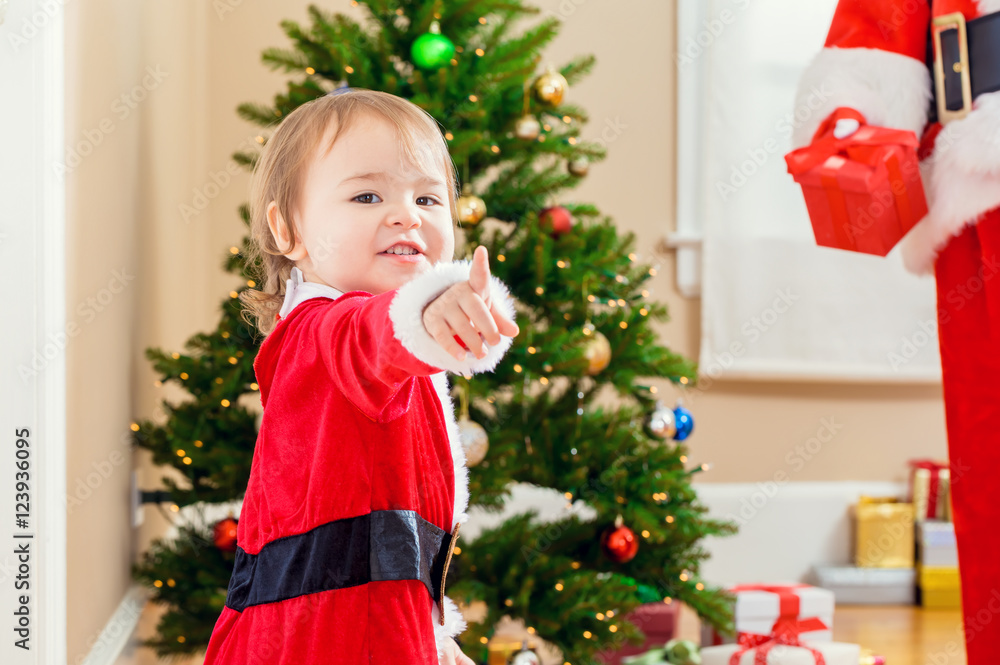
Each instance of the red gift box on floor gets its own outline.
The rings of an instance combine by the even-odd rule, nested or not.
[[[802,186],[817,245],[885,256],[928,211],[917,156],[918,139],[913,132],[865,125],[863,116],[852,110],[842,108],[834,112],[819,128],[812,144],[785,155],[789,172]],[[832,134],[837,119],[856,118],[863,126],[846,138],[838,139]]]
[[[677,625],[680,604],[676,602],[666,603],[660,602],[642,604],[623,618],[637,626],[646,636],[646,641],[641,645],[633,645],[625,643],[614,651],[602,651],[597,654],[596,658],[607,665],[620,665],[622,658],[643,653],[655,648],[661,648],[667,642],[676,637]]]

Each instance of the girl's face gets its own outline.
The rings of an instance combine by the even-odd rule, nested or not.
[[[338,138],[326,156],[317,154],[309,165],[301,195],[298,235],[294,247],[285,255],[299,267],[306,281],[325,283],[343,292],[361,290],[375,295],[398,288],[439,261],[452,261],[454,249],[454,232],[445,177],[439,165],[432,173],[425,173],[408,164],[397,142],[394,127],[383,119],[373,116],[361,120]],[[268,208],[268,219],[272,235],[281,248],[289,245],[284,225],[277,225],[280,215],[273,201]],[[385,251],[400,244],[416,254],[398,255]],[[424,163],[437,165],[428,148]],[[329,145],[330,127],[320,146]]]

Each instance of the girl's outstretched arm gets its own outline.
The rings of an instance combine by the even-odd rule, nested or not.
[[[486,344],[487,352],[483,358],[476,358],[471,352],[465,360],[458,360],[441,346],[424,327],[421,314],[427,305],[454,284],[469,280],[471,264],[468,260],[439,263],[398,289],[373,296],[357,292],[346,293],[321,311],[319,323],[314,327],[316,347],[335,384],[362,412],[375,420],[408,377],[432,375],[445,370],[455,373],[472,374],[493,370],[511,345],[514,338],[502,335],[497,345]],[[489,285],[491,298],[498,310],[512,320],[515,315],[513,300],[505,284],[494,276],[490,276]]]

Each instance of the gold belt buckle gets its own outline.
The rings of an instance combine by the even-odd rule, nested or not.
[[[445,626],[445,606],[444,602],[447,573],[452,557],[458,537],[460,523],[456,522],[454,526],[450,541],[449,548],[442,574],[440,592],[441,600],[439,604],[440,613],[440,625]]]
[[[934,17],[932,31],[934,50],[934,72],[937,100],[938,120],[943,124],[958,119],[964,118],[972,108],[972,99],[968,44],[966,22],[964,15],[960,12]],[[959,62],[953,64],[953,70],[961,75],[963,107],[955,112],[948,109],[945,88],[944,66],[942,60],[941,32],[952,27],[958,29]]]

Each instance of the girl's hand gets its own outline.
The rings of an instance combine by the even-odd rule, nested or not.
[[[487,249],[483,246],[478,246],[474,253],[468,281],[455,283],[427,305],[424,309],[422,318],[425,329],[444,349],[460,360],[466,360],[466,350],[455,340],[456,334],[477,358],[483,358],[488,352],[483,342],[495,345],[501,341],[501,334],[512,338],[519,333],[519,328],[515,322],[507,318],[490,299],[490,275]]]
[[[463,653],[455,640],[451,638],[447,638],[448,646],[445,647],[445,661],[446,665],[475,665],[474,661]]]

